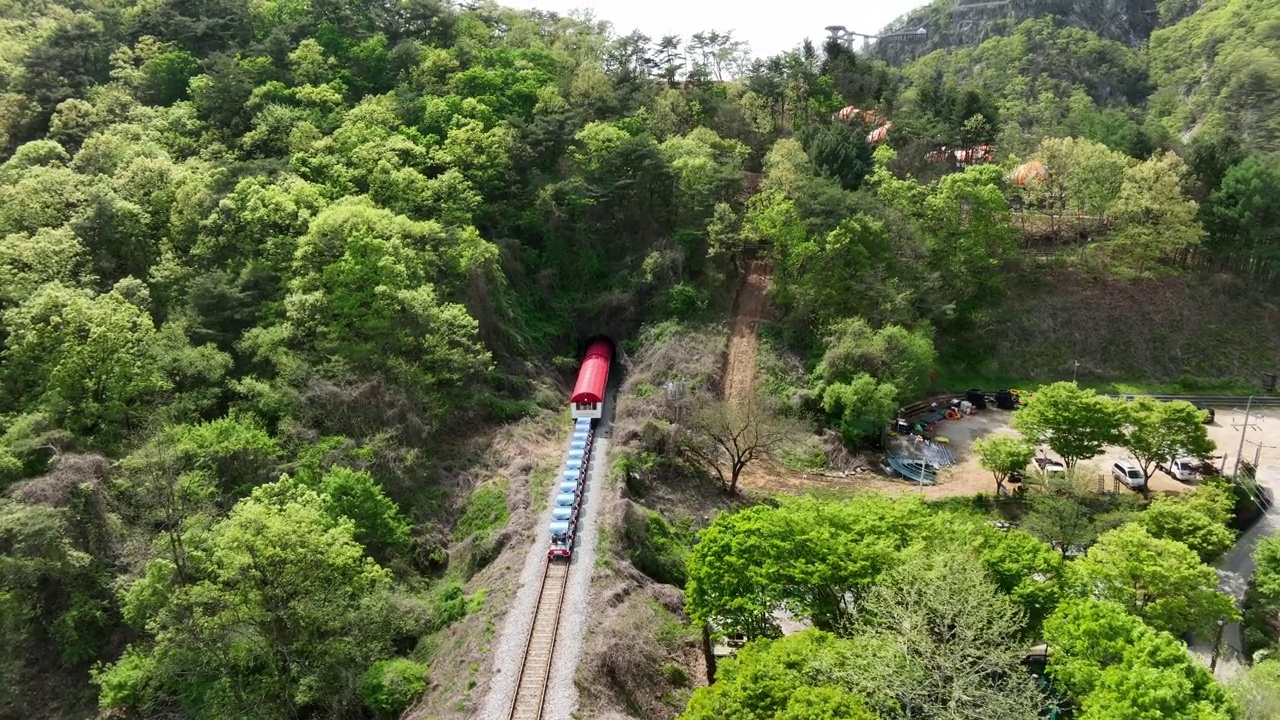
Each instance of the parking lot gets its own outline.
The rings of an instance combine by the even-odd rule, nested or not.
[[[951,495],[994,491],[994,481],[990,473],[980,467],[971,446],[976,439],[991,435],[1018,435],[1010,426],[1014,412],[988,408],[957,420],[943,421],[934,427],[934,433],[945,438],[958,464],[940,472],[937,479],[939,494]],[[1264,472],[1280,473],[1280,408],[1252,409],[1248,427],[1244,428],[1244,406],[1237,408],[1216,408],[1215,421],[1207,426],[1210,437],[1218,446],[1215,463],[1230,473],[1234,467],[1242,429],[1246,429],[1243,457],[1250,462],[1257,458]],[[1103,486],[1107,491],[1134,492],[1112,478],[1110,467],[1115,460],[1132,459],[1125,449],[1108,446],[1100,456],[1079,462],[1079,468],[1087,472],[1091,470],[1103,479]],[[1154,470],[1148,481],[1150,493],[1182,492],[1194,486],[1178,481],[1161,471]],[[1058,459],[1046,445],[1036,450]],[[1029,467],[1028,472],[1035,476],[1034,465]]]

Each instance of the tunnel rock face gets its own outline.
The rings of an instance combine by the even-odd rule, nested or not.
[[[1010,34],[1013,27],[1026,20],[1052,16],[1059,18],[1062,24],[1091,31],[1102,37],[1133,47],[1146,40],[1161,23],[1161,5],[1166,16],[1163,23],[1167,25],[1193,12],[1199,4],[1198,0],[1012,0],[1004,4],[994,0],[937,0],[907,14],[879,33],[908,32],[920,27],[928,29],[924,39],[909,38],[881,41],[871,49],[875,55],[895,65],[900,65],[939,49],[976,46],[993,37]]]

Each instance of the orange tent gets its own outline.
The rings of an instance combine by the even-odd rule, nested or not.
[[[1032,181],[1048,179],[1049,174],[1048,170],[1040,161],[1029,161],[1014,169],[1007,177],[1014,184],[1023,188]]]

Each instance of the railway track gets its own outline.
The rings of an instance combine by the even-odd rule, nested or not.
[[[540,593],[533,622],[528,633],[516,691],[507,716],[511,720],[541,720],[560,621],[562,604],[568,579],[569,563],[549,559],[544,562]]]

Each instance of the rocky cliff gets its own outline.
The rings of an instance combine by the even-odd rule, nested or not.
[[[936,0],[930,4],[904,15],[879,34],[913,31],[922,26],[928,31],[924,38],[906,37],[879,41],[871,50],[875,55],[894,64],[901,64],[939,49],[977,45],[994,36],[1009,34],[1013,27],[1025,20],[1052,15],[1060,17],[1069,25],[1093,31],[1102,37],[1135,46],[1146,40],[1160,24],[1161,15],[1182,14],[1195,0],[1006,0]]]

